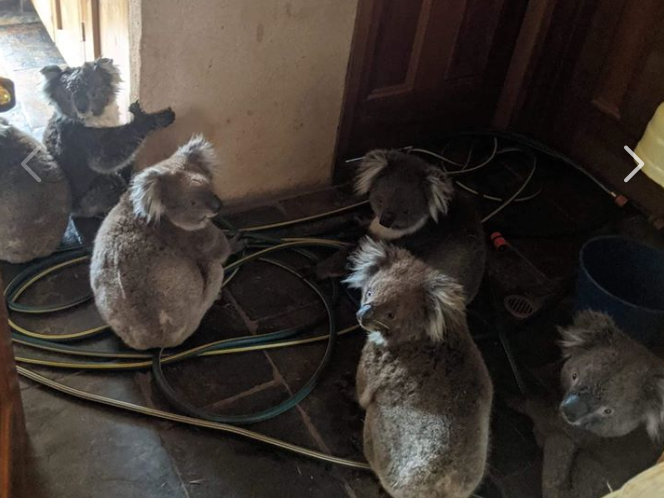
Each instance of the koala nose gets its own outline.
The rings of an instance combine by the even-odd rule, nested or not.
[[[212,201],[211,206],[211,210],[216,214],[220,212],[223,206],[222,202],[219,198],[215,196]]]
[[[373,307],[370,305],[365,304],[361,306],[356,315],[356,316],[359,322],[360,321],[365,320],[371,317],[373,313]]]
[[[391,228],[394,223],[396,219],[396,214],[390,211],[387,211],[381,215],[380,222],[381,225],[387,228]]]
[[[89,108],[89,101],[86,95],[82,93],[75,93],[73,97],[74,105],[76,109],[79,113],[86,113]]]
[[[589,408],[587,403],[583,399],[583,398],[576,394],[568,394],[562,402],[560,408],[564,416],[570,423],[574,423],[589,413]]]

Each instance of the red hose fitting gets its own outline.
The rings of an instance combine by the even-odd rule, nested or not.
[[[500,232],[496,231],[491,234],[490,239],[493,243],[495,250],[502,251],[508,248],[510,244],[507,241]]]

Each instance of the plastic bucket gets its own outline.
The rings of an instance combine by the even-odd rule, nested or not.
[[[580,269],[576,289],[575,307],[577,311],[588,309],[605,312],[614,318],[619,327],[634,338],[650,346],[664,344],[664,253],[630,239],[618,236],[606,236],[591,239],[582,248],[580,254]]]

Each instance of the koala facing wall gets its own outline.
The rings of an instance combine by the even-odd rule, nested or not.
[[[56,250],[66,229],[71,203],[68,183],[64,174],[49,154],[43,150],[38,142],[28,135],[12,126],[5,119],[0,119],[0,259],[13,263],[23,263],[36,258],[48,256]],[[39,179],[34,178],[21,164],[36,150],[36,154],[26,164]]]
[[[465,498],[470,497],[483,478],[488,450],[489,428],[493,389],[485,364],[468,331],[462,289],[453,279],[428,266],[404,249],[368,238],[351,258],[352,272],[347,283],[362,291],[362,305],[358,313],[358,322],[368,333],[357,373],[357,394],[360,405],[366,410],[364,430],[364,453],[385,490],[394,498]]]
[[[218,296],[223,280],[223,264],[231,253],[231,248],[222,230],[218,229],[211,221],[221,208],[221,203],[213,192],[212,175],[218,161],[210,144],[198,135],[172,156],[136,175],[129,190],[103,222],[95,241],[91,264],[91,281],[96,303],[101,315],[123,341],[132,348],[141,349],[173,347],[179,345],[195,331],[204,315]]]
[[[440,168],[430,164],[415,155],[405,153],[395,150],[375,150],[368,153],[360,165],[356,181],[356,192],[361,195],[368,195],[375,217],[369,228],[370,234],[379,240],[386,240],[406,249],[426,263],[454,279],[463,286],[467,304],[476,296],[483,277],[486,258],[486,246],[481,221],[473,200],[463,194],[455,192],[453,183]]]
[[[565,361],[561,374],[562,400],[558,405],[545,400],[528,400],[524,411],[533,419],[538,440],[544,449],[543,486],[543,498],[598,498],[620,487],[628,480],[655,463],[664,449],[662,436],[664,431],[664,361],[622,332],[607,314],[584,310],[576,316],[571,326],[561,329],[561,347]]]
[[[45,66],[41,71],[45,79],[43,89],[46,99],[56,109],[44,133],[44,141],[48,150],[65,173],[71,186],[74,216],[91,217],[105,214],[116,204],[127,186],[125,179],[118,172],[130,167],[137,151],[150,132],[169,126],[174,120],[174,113],[169,109],[154,113],[145,113],[136,102],[129,109],[133,116],[133,121],[125,125],[119,125],[119,114],[116,99],[120,77],[118,69],[110,59],[101,58],[93,62],[87,62],[79,67],[61,69],[57,66]]]

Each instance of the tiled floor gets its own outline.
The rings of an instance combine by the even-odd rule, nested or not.
[[[384,496],[371,474],[311,460],[225,434],[134,416],[67,398],[24,380],[22,388],[31,446],[28,496],[32,498],[204,498],[208,497],[251,498],[289,497],[368,498]],[[525,208],[515,203],[487,224],[487,232],[499,229],[510,239],[515,250],[491,253],[486,281],[468,316],[496,386],[491,455],[486,483],[476,494],[484,498],[538,498],[541,460],[528,420],[508,408],[505,400],[518,394],[518,387],[497,333],[503,331],[527,389],[539,388],[559,356],[555,346],[555,325],[569,321],[576,256],[583,241],[597,233],[626,232],[657,245],[663,241],[637,214],[615,208],[607,197],[583,177],[563,165],[543,163],[534,183],[543,192]],[[176,392],[198,406],[227,415],[267,408],[301,387],[313,372],[326,348],[320,343],[293,348],[197,359],[164,368]],[[364,337],[359,333],[340,338],[331,365],[316,390],[297,407],[272,420],[249,427],[253,430],[334,455],[360,459],[362,415],[354,399],[354,375]],[[215,304],[188,345],[266,332],[305,323],[320,316],[321,306],[300,281],[265,263],[255,263],[242,270]],[[0,55],[6,70],[18,82],[21,105],[9,117],[17,125],[37,134],[50,113],[33,99],[41,65],[62,62],[37,23],[4,26],[0,15]],[[149,371],[106,374],[32,367],[44,374],[79,389],[153,407],[170,409],[154,385]],[[230,216],[235,226],[249,226],[317,213],[352,202],[346,191],[334,188]],[[26,303],[53,302],[80,294],[87,288],[87,269],[81,267],[48,277],[25,296]],[[52,334],[81,329],[100,323],[93,305],[88,305],[47,317],[13,316],[19,323]],[[536,319],[523,323],[495,310],[506,294],[526,294],[537,304],[558,291],[563,298]],[[514,191],[514,177],[497,168],[479,176],[475,186],[502,196]],[[348,225],[349,217],[309,224],[291,232],[302,236]],[[353,307],[343,297],[336,313],[341,327],[354,323]],[[88,343],[91,348],[118,348],[118,342],[111,335]],[[5,283],[21,268],[5,264],[2,268]],[[41,353],[16,346],[17,356],[44,357]],[[508,165],[523,176],[521,158],[515,157]],[[306,335],[324,332],[325,326],[318,325]],[[295,265],[305,264],[297,257],[287,256]],[[488,204],[483,207],[488,213],[496,204]]]
[[[47,65],[65,63],[37,16],[34,12],[19,13],[11,10],[0,10],[0,76],[12,79],[16,85],[17,106],[2,116],[16,126],[40,139],[53,110],[42,99],[40,88],[42,80],[40,69]]]

